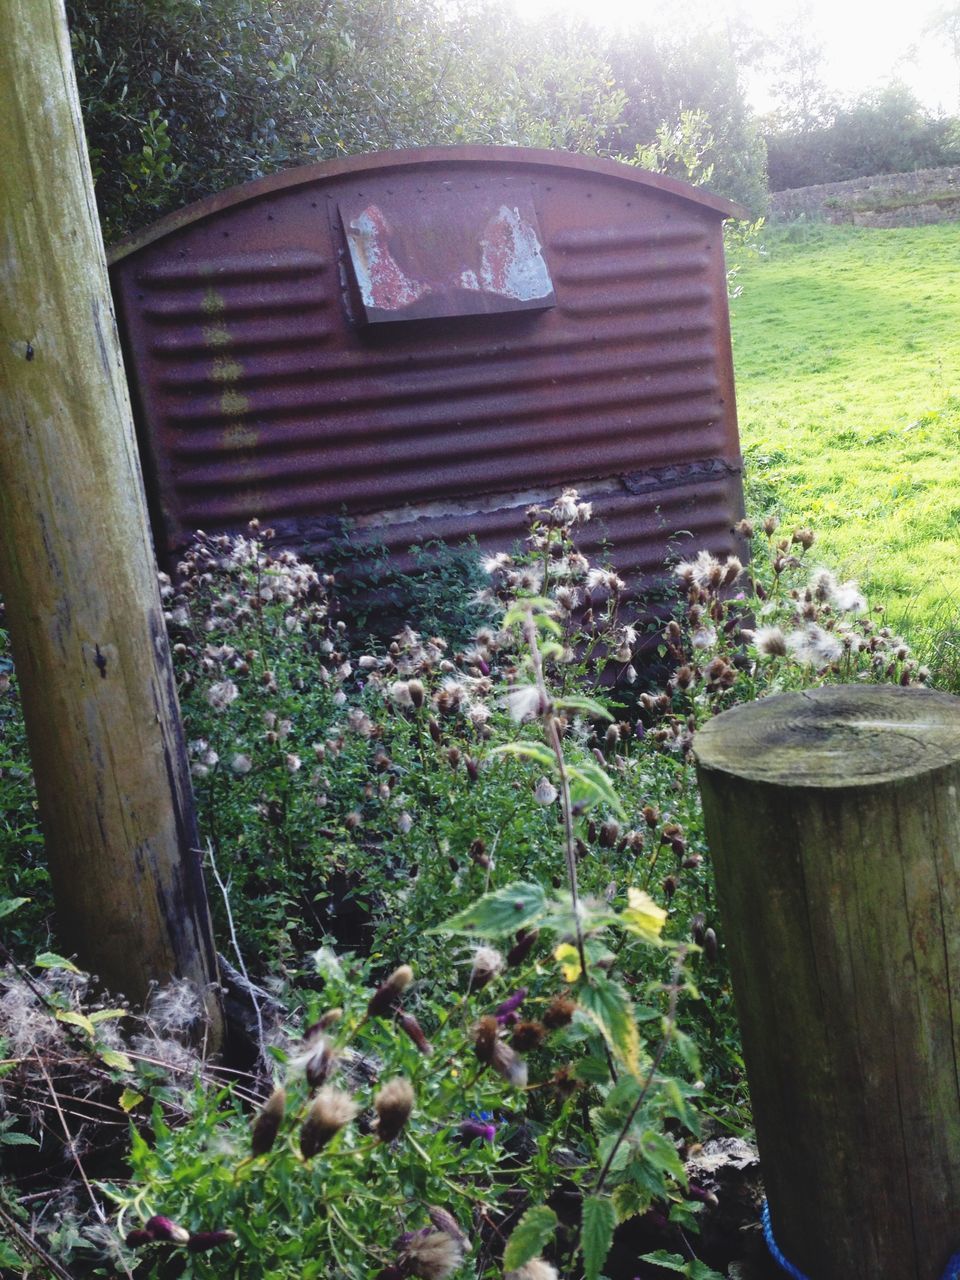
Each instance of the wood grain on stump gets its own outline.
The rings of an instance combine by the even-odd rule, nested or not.
[[[960,1245],[960,698],[920,688],[844,685],[771,698],[726,711],[697,734],[695,745],[708,839],[714,859],[722,927],[740,1019],[763,1168],[778,1242],[789,1259],[814,1280],[938,1280],[950,1256]]]

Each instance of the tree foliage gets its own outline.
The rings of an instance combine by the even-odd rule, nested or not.
[[[773,191],[887,173],[897,173],[960,163],[960,137],[956,121],[926,113],[910,90],[899,83],[865,94],[847,106],[836,110],[828,123],[806,131],[795,130],[773,133],[767,137],[769,176]]]
[[[642,28],[606,38],[605,55],[626,100],[618,130],[609,132],[605,141],[611,150],[629,155],[652,144],[666,132],[684,131],[683,120],[695,115],[711,140],[700,156],[699,167],[711,171],[704,185],[718,194],[740,201],[756,212],[762,212],[766,201],[765,149],[757,124],[747,104],[741,73],[755,53],[736,30],[689,24],[666,31]],[[688,175],[671,166],[668,171],[684,178]]]
[[[555,22],[543,33],[522,22],[499,0],[475,0],[452,11],[439,0],[83,0],[69,0],[73,47],[102,220],[109,240],[191,200],[284,167],[352,153],[420,145],[469,142],[535,145],[593,152],[616,125],[624,103],[605,62],[576,26]]]

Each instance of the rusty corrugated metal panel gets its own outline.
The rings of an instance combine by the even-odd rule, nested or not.
[[[595,495],[621,568],[641,578],[662,561],[667,545],[695,523],[699,544],[722,550],[742,509],[721,232],[726,203],[629,167],[542,152],[471,148],[365,157],[283,174],[214,198],[147,233],[114,256],[112,269],[162,550],[173,555],[195,529],[239,529],[253,514],[279,525],[295,541],[334,528],[342,515],[391,533],[381,539],[401,554],[402,527],[455,541],[473,532],[485,542],[518,536],[525,500],[549,497],[565,483]],[[381,273],[378,293],[367,270],[372,241],[350,231],[366,217],[401,272]]]

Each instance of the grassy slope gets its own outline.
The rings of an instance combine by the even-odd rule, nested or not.
[[[747,265],[742,272],[743,296],[732,305],[741,437],[747,464],[749,506],[754,513],[772,510],[816,528],[823,558],[859,580],[873,598],[887,602],[891,617],[935,628],[951,626],[960,604],[960,224],[887,230],[823,226],[770,233],[767,257]]]

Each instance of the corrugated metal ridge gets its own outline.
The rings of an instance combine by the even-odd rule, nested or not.
[[[720,219],[749,217],[743,206],[664,175],[652,173],[614,160],[535,148],[475,146],[439,147],[368,153],[289,169],[212,195],[164,218],[148,228],[118,242],[107,255],[111,266],[142,248],[178,231],[215,212],[290,188],[359,172],[365,174],[454,166],[459,163],[548,171],[588,173],[668,194],[718,215]]]
[[[242,366],[229,369],[231,388],[244,391],[277,383],[286,386],[311,381],[346,383],[361,374],[369,384],[372,375],[405,374],[404,387],[382,388],[361,385],[351,395],[358,403],[387,398],[396,402],[417,397],[431,390],[430,375],[437,370],[460,370],[459,392],[520,384],[526,377],[542,382],[546,376],[542,352],[532,345],[503,353],[495,351],[482,355],[451,352],[421,362],[411,374],[405,357],[363,362],[359,356],[350,362],[308,352],[285,352],[279,357],[252,357]],[[658,332],[602,333],[607,369],[626,374],[713,361],[709,324],[705,322],[696,330],[689,326],[678,339],[675,335],[675,322]],[[170,369],[157,379],[160,387],[175,394],[212,393],[219,373],[215,364],[211,366],[209,347],[198,342],[195,366]],[[548,377],[568,380],[596,373],[595,363],[583,372],[572,358],[595,352],[597,337],[574,337],[553,344],[549,354],[558,369]],[[656,338],[671,338],[669,349],[655,348]],[[648,350],[638,351],[638,343],[646,340]],[[611,355],[625,348],[622,360]],[[223,356],[229,361],[232,347]]]
[[[489,390],[543,392],[545,382],[558,386],[605,380],[615,375],[638,378],[646,372],[646,381],[632,385],[631,393],[644,400],[669,389],[672,372],[707,365],[711,388],[718,380],[709,363],[709,350],[703,347],[682,349],[671,355],[644,360],[629,351],[619,360],[608,359],[600,372],[594,364],[566,361],[548,374],[531,359],[524,367],[514,363],[508,372],[504,367],[473,364],[452,393],[447,383],[432,385],[423,379],[407,379],[404,388],[378,387],[369,383],[352,390],[346,409],[352,413],[357,406],[398,406],[411,402],[421,406],[436,398],[449,405],[470,404],[470,397]],[[213,387],[208,381],[199,394],[188,383],[189,399],[182,405],[170,405],[164,416],[168,422],[208,421],[212,423],[223,417],[252,416],[266,420],[305,410],[315,410],[324,415],[337,412],[338,405],[331,401],[328,380],[315,377],[319,370],[307,371],[292,384],[287,370],[281,380],[266,375],[254,380],[238,374]],[[223,382],[229,381],[231,391],[244,393],[248,398],[242,410],[222,405]],[[256,399],[255,387],[268,387],[276,380],[280,380],[285,394],[271,391],[268,399]],[[182,390],[182,385],[169,387],[175,392]],[[312,387],[302,384],[316,381]]]

